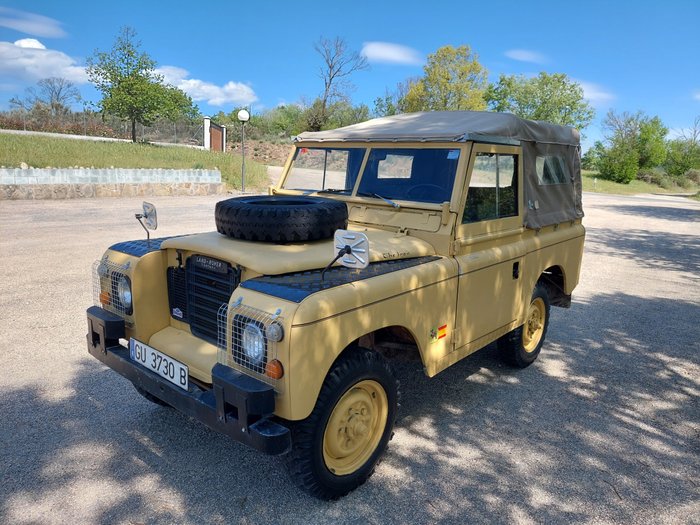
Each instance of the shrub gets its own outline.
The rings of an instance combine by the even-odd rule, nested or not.
[[[689,169],[685,174],[685,178],[693,183],[697,185],[700,185],[700,169]]]
[[[639,162],[639,155],[634,146],[624,141],[621,141],[612,145],[601,157],[599,164],[601,178],[607,179],[615,182],[628,184],[637,177]]]
[[[692,187],[693,186],[693,182],[689,179],[685,177],[679,177],[676,181],[676,182],[681,188],[688,189]]]
[[[653,180],[658,178],[655,173],[651,170],[647,169],[641,169],[637,174],[636,178],[644,182],[658,184],[658,183]]]
[[[670,177],[664,177],[659,181],[658,185],[662,188],[668,190],[672,189],[675,185],[673,181]]]

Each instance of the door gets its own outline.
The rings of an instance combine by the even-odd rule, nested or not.
[[[520,314],[522,290],[521,268],[525,252],[524,244],[521,239],[524,230],[522,218],[522,151],[520,147],[476,144],[472,150],[468,171],[469,185],[460,224],[457,228],[456,259],[459,266],[457,317],[458,336],[454,348],[471,346],[466,353],[477,350],[512,329]]]

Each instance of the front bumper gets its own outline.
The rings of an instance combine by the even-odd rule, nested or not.
[[[271,419],[275,403],[273,388],[257,379],[247,376],[219,363],[212,368],[212,388],[208,391],[193,384],[185,391],[131,360],[128,349],[118,342],[125,337],[125,325],[123,319],[94,305],[87,310],[88,329],[87,346],[90,354],[129,380],[137,387],[164,401],[179,411],[200,421],[212,429],[227,435],[262,452],[273,455],[286,453],[291,447],[291,435],[289,429]]]

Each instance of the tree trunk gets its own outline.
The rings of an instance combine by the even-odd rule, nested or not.
[[[136,131],[136,121],[137,120],[133,119],[131,121],[131,128],[132,142],[135,143],[137,142]]]

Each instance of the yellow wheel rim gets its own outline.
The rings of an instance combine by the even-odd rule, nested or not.
[[[323,439],[323,454],[326,467],[335,475],[348,475],[360,469],[369,459],[381,441],[388,417],[388,400],[384,388],[374,380],[364,380],[354,385],[343,395],[334,408],[326,427]]]
[[[546,312],[544,300],[538,296],[530,305],[528,310],[527,319],[523,327],[522,334],[522,346],[527,353],[533,352],[537,347],[541,341],[544,330]]]

